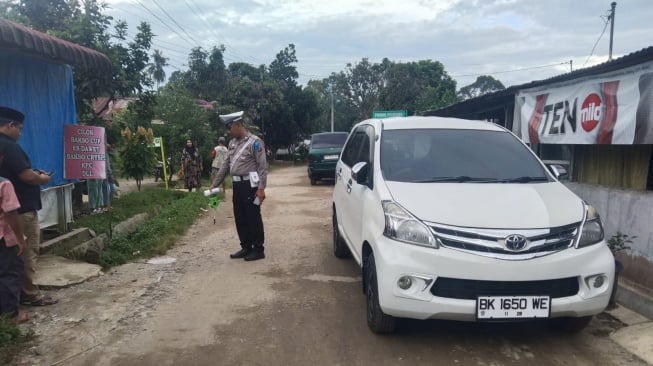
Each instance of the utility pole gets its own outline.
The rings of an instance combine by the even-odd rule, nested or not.
[[[331,132],[334,132],[334,100],[333,91],[331,91]]]
[[[571,60],[569,61],[570,67],[570,72],[573,72],[573,60]]]
[[[617,3],[612,1],[611,6],[611,13],[609,17],[609,18],[611,22],[610,41],[609,48],[609,61],[612,60],[613,46],[614,23],[615,15],[615,10]]]

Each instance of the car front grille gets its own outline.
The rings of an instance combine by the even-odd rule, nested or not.
[[[439,297],[474,300],[479,296],[534,296],[547,295],[553,298],[561,298],[576,295],[580,289],[577,277],[569,277],[560,279],[529,281],[493,281],[471,280],[447,278],[437,278],[431,289],[432,294]]]
[[[520,260],[533,258],[551,254],[572,247],[579,231],[580,223],[576,223],[559,227],[540,229],[518,229],[514,230],[503,229],[467,228],[430,223],[426,223],[444,247],[473,254],[509,260]],[[514,234],[523,235],[527,240],[527,246],[521,250],[510,250],[506,248],[505,241],[507,237]]]

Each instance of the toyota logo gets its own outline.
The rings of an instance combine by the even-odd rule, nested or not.
[[[519,251],[524,250],[526,246],[528,241],[526,237],[522,235],[517,234],[513,234],[505,238],[505,245],[508,250],[515,251]]]

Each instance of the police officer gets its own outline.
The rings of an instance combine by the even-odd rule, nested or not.
[[[219,186],[229,171],[231,175],[233,184],[233,204],[234,216],[241,247],[239,251],[230,255],[232,259],[242,258],[246,261],[264,259],[264,230],[260,210],[260,206],[265,199],[265,189],[267,180],[268,166],[266,159],[265,147],[261,139],[249,132],[243,125],[243,111],[234,113],[220,116],[226,128],[234,138],[229,142],[228,155],[212,182],[210,189]]]

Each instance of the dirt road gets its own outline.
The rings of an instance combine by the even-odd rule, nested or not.
[[[38,337],[35,345],[17,360],[19,364],[32,365],[439,365],[645,365],[609,339],[608,334],[622,325],[606,315],[599,316],[581,335],[567,335],[548,330],[544,325],[510,324],[473,324],[437,321],[405,321],[397,335],[376,336],[367,329],[359,271],[353,260],[339,260],[332,255],[330,213],[332,184],[310,186],[304,167],[289,167],[274,171],[269,178],[268,198],[262,207],[266,233],[266,259],[254,262],[228,259],[228,254],[239,248],[231,211],[231,191],[226,202],[220,205],[215,226],[211,212],[205,213],[168,254],[178,261],[165,265],[134,263],[116,268],[93,281],[54,292],[62,303],[32,312]]]

